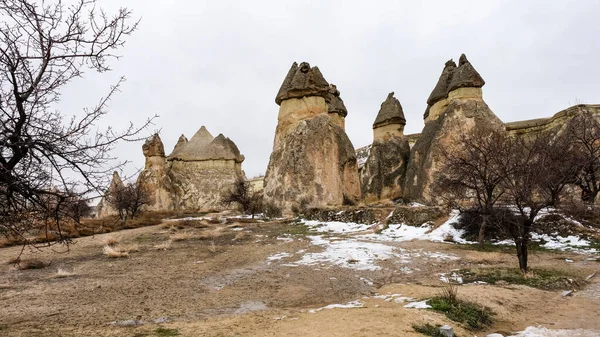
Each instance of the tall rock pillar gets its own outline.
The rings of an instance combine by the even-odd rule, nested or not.
[[[299,65],[294,63],[288,73],[278,93],[275,101],[280,107],[273,149],[265,177],[265,185],[264,194],[266,202],[276,205],[288,214],[294,206],[307,205],[316,207],[335,206],[352,203],[358,200],[361,196],[356,157],[353,145],[345,132],[344,123],[347,111],[336,87],[326,81],[318,68],[304,62]]]
[[[444,151],[450,152],[461,135],[476,129],[486,129],[505,130],[504,124],[500,120],[490,109],[483,99],[481,87],[486,83],[462,53],[457,68],[453,60],[447,61],[438,81],[427,102],[427,109],[425,115],[425,126],[415,145],[411,149],[410,160],[407,170],[405,182],[405,199],[430,204],[436,204],[441,202],[432,190],[444,160]]]
[[[409,143],[402,133],[406,122],[401,104],[394,96],[392,91],[382,104],[373,126],[374,139],[367,159],[360,172],[361,184],[364,201],[368,203],[383,200],[394,200],[402,198],[405,175],[410,153]]]

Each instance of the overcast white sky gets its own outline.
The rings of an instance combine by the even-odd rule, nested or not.
[[[274,98],[292,62],[306,61],[319,68],[330,83],[336,84],[347,107],[346,130],[356,149],[372,142],[372,124],[382,102],[392,90],[403,106],[407,121],[405,133],[420,133],[427,98],[437,81],[445,61],[452,58],[456,61],[463,51],[485,80],[484,98],[492,110],[504,121],[509,121],[547,117],[575,103],[600,103],[600,25],[597,20],[600,4],[597,0],[561,1],[270,1],[99,0],[99,4],[110,12],[125,4],[142,20],[138,29],[120,52],[122,58],[113,64],[113,72],[97,74],[88,71],[84,78],[74,82],[62,93],[62,110],[69,115],[96,103],[122,75],[128,80],[110,103],[110,115],[103,122],[116,128],[125,127],[129,121],[140,124],[150,115],[161,115],[147,135],[160,128],[166,152],[170,152],[182,132],[189,138],[204,124],[214,136],[222,133],[234,141],[246,158],[243,166],[248,178],[265,172],[272,147],[278,111]],[[125,143],[117,147],[115,156],[132,161],[127,172],[143,167],[142,143]]]

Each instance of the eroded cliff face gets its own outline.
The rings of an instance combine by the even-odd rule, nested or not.
[[[264,197],[266,202],[281,208],[283,212],[289,214],[294,206],[307,205],[318,207],[339,205],[356,202],[361,196],[356,157],[354,148],[344,129],[344,120],[347,112],[337,88],[326,81],[317,67],[312,67],[304,62],[299,65],[293,64],[277,95],[276,102],[280,107],[273,149],[265,177]]]
[[[112,179],[110,184],[104,195],[99,202],[97,206],[97,217],[104,217],[118,214],[118,210],[113,207],[106,201],[107,196],[124,187],[124,184],[118,173],[119,172],[113,172]]]

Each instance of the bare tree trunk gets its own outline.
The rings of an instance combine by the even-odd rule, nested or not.
[[[482,219],[479,230],[478,243],[479,241],[479,247],[482,248],[484,247],[485,239],[485,231],[489,220],[489,216],[488,214],[484,214],[483,216],[482,214]]]

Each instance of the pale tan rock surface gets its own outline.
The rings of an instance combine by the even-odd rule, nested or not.
[[[401,104],[394,96],[392,91],[381,105],[381,107],[373,125],[374,139],[366,160],[360,170],[361,187],[364,201],[368,203],[384,200],[393,200],[402,198],[405,175],[410,153],[409,143],[403,135],[403,130],[406,122]]]
[[[245,178],[241,167],[244,157],[233,141],[221,134],[215,138],[203,125],[189,141],[184,135],[180,137],[171,154],[165,158],[163,143],[158,135],[151,136],[142,147],[146,160],[145,168],[138,177],[138,183],[150,193],[152,202],[145,209],[156,211],[173,210],[211,210],[224,208],[220,201],[222,194],[233,187],[235,181],[239,178]]]
[[[444,98],[441,94],[442,90],[437,87],[443,87],[448,81],[447,74],[452,72],[452,64],[447,62],[443,73],[427,104],[432,104],[423,130],[415,144],[411,150],[404,187],[404,200],[430,204],[437,204],[441,201],[433,194],[433,185],[443,162],[445,149],[451,149],[460,135],[475,129],[487,129],[505,130],[504,124],[492,111],[484,101],[481,92],[481,88],[485,83],[479,74],[463,54],[460,59],[459,66],[452,74],[452,78],[447,87],[448,92]]]
[[[265,201],[281,208],[284,212],[289,213],[293,207],[303,203],[312,206],[329,206],[356,202],[361,196],[356,157],[354,148],[344,129],[344,121],[347,111],[336,87],[328,84],[317,67],[312,67],[304,62],[299,65],[293,64],[277,95],[276,102],[280,107],[273,149],[265,177]]]
[[[117,171],[113,172],[111,183],[103,196],[97,206],[97,217],[104,217],[118,214],[118,211],[106,202],[106,197],[111,193],[115,191],[124,187],[124,184]]]

